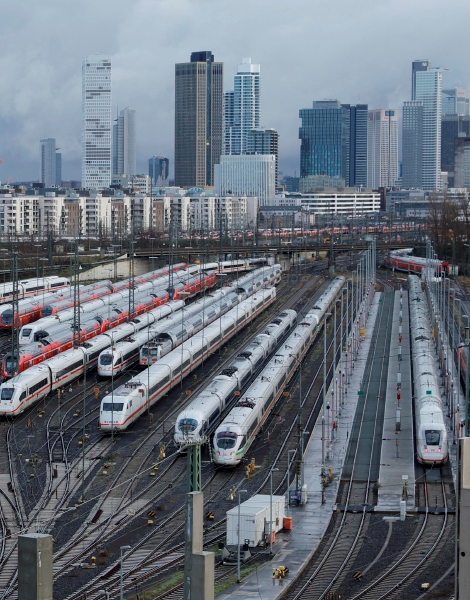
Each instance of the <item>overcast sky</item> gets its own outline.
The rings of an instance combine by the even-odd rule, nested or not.
[[[39,138],[55,136],[63,154],[63,179],[80,179],[81,63],[88,54],[108,54],[112,60],[113,107],[136,109],[138,171],[147,172],[147,159],[155,153],[169,156],[173,173],[174,107],[174,63],[188,61],[192,51],[212,50],[216,60],[224,63],[224,90],[232,89],[235,70],[242,57],[251,57],[253,62],[262,64],[262,126],[277,128],[280,135],[280,170],[288,174],[299,173],[298,109],[310,106],[313,99],[336,98],[346,103],[368,103],[370,108],[400,108],[402,101],[410,99],[412,59],[430,59],[434,65],[450,69],[444,76],[444,87],[470,87],[469,50],[466,29],[470,19],[470,2],[466,0],[360,0],[119,0],[23,0],[16,2],[1,0],[0,73],[1,77],[0,112],[0,181],[11,175],[13,181],[37,179],[39,170]]]

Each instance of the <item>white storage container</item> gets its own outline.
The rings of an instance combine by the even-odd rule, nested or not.
[[[258,545],[265,539],[265,533],[269,533],[270,529],[269,525],[270,517],[270,495],[263,495],[259,494],[254,496],[240,505],[240,544],[244,544],[245,540],[249,540],[249,546],[253,547]],[[227,546],[237,546],[238,542],[238,504],[227,512]],[[277,532],[283,528],[283,521],[285,514],[285,496],[272,496],[273,531]]]

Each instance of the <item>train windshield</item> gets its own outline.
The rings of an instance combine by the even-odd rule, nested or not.
[[[105,354],[100,357],[100,364],[103,365],[110,365],[112,362],[112,354]]]
[[[440,441],[440,431],[434,430],[426,430],[425,433],[426,444],[429,445],[439,445]]]
[[[190,418],[184,418],[179,421],[179,427],[180,431],[184,434],[188,434],[194,432],[197,427],[198,423],[198,421],[194,419]]]
[[[1,395],[1,400],[11,400],[13,396],[15,388],[2,388]]]
[[[28,329],[23,329],[22,333],[22,337],[29,337],[31,333],[32,329],[30,328],[26,328]]]
[[[8,354],[7,354],[4,360],[5,362],[5,367],[7,371],[9,371],[17,367],[17,359],[13,359],[11,355],[11,353],[10,353]]]
[[[122,411],[124,407],[124,403],[120,403],[104,402],[102,408],[103,412],[122,412]]]
[[[217,446],[221,449],[230,449],[235,447],[237,440],[238,436],[236,433],[228,432],[221,432],[217,434]]]

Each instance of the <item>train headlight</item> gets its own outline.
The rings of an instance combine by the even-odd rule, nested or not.
[[[235,455],[235,452],[231,452],[230,455],[233,456]]]
[[[220,456],[220,451],[217,451],[216,455],[217,453],[217,456]]]

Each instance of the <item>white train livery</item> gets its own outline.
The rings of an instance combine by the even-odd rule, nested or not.
[[[281,396],[282,392],[316,337],[318,327],[339,293],[346,280],[342,277],[336,277],[316,303],[313,309],[309,311],[297,326],[293,332],[276,352],[273,357],[217,428],[214,435],[213,442],[212,456],[215,463],[222,466],[231,467],[239,464],[252,444],[256,436],[268,417],[270,412]]]

